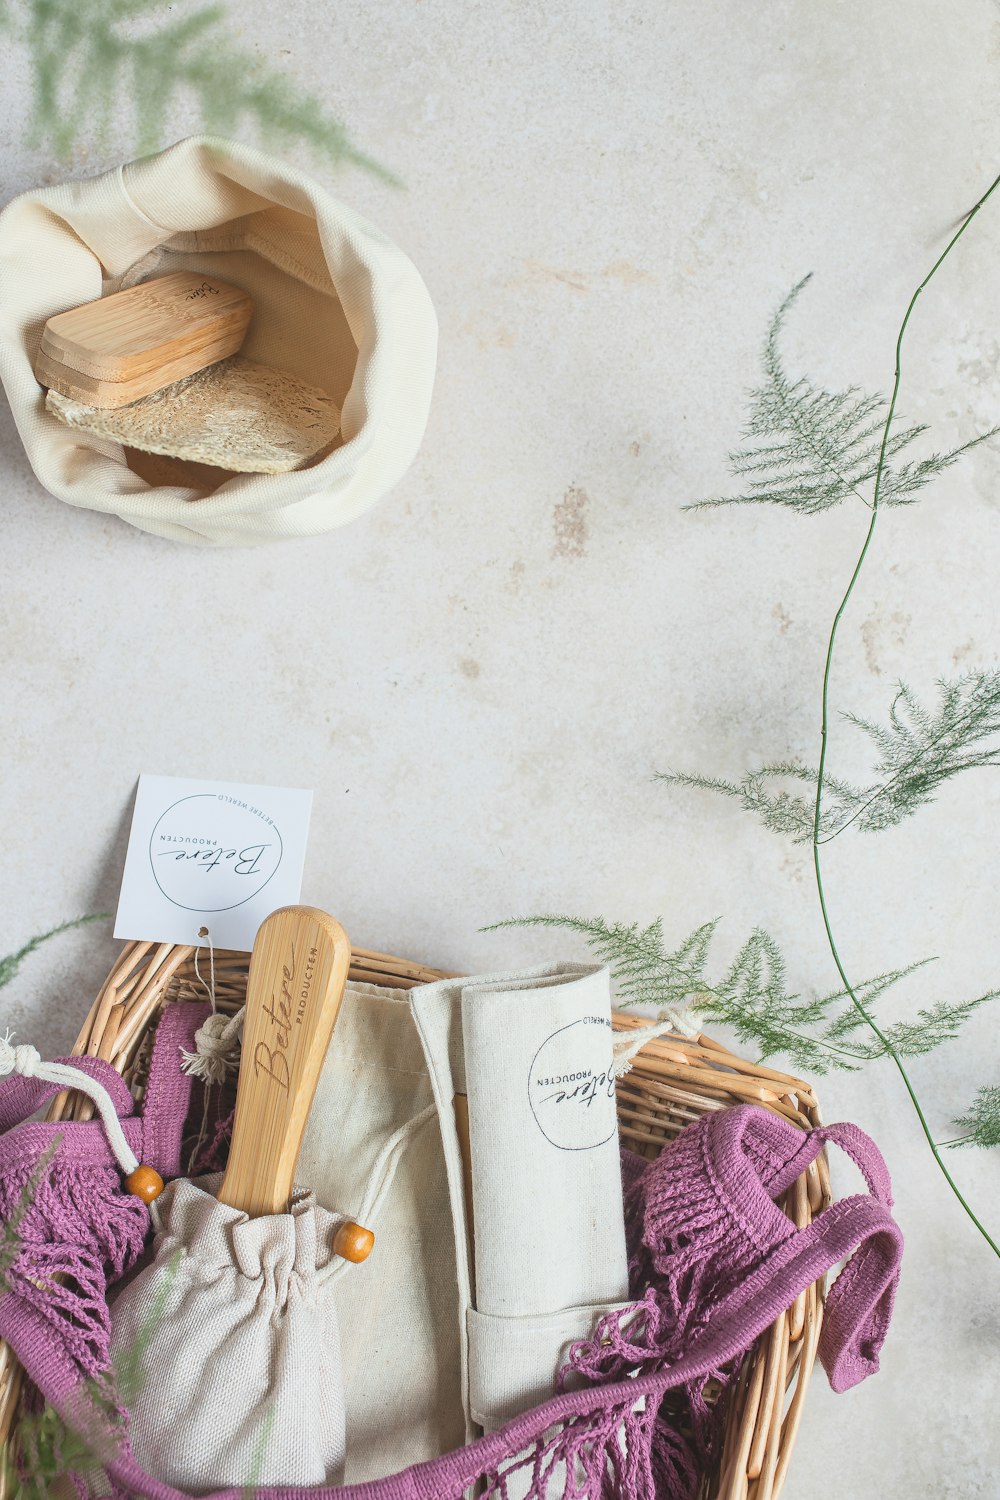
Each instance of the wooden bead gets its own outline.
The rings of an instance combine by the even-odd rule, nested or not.
[[[158,1172],[150,1166],[140,1164],[125,1180],[125,1187],[132,1194],[148,1204],[157,1198],[164,1190],[164,1181]]]
[[[354,1263],[361,1263],[368,1257],[374,1245],[375,1237],[372,1231],[354,1222],[348,1222],[341,1225],[336,1232],[333,1245],[335,1253]]]

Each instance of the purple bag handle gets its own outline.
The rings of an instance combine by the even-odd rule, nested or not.
[[[754,1111],[754,1118],[747,1127],[778,1151],[794,1142],[795,1149],[790,1151],[779,1170],[762,1179],[773,1197],[779,1196],[812,1164],[826,1142],[838,1145],[860,1170],[871,1195],[888,1209],[892,1207],[891,1181],[884,1159],[873,1141],[855,1125],[845,1122],[821,1126],[804,1133],[779,1116],[768,1111]]]
[[[806,1134],[778,1114],[748,1104],[712,1117],[709,1125],[726,1144],[715,1152],[716,1169],[743,1156],[743,1143],[747,1138],[764,1146],[781,1164],[774,1172],[759,1174],[760,1197],[754,1207],[759,1214],[769,1214],[773,1252],[726,1300],[733,1305],[744,1305],[778,1291],[777,1315],[792,1303],[804,1288],[848,1255],[852,1257],[828,1291],[818,1353],[834,1391],[843,1392],[879,1369],[878,1358],[891,1318],[903,1246],[902,1233],[889,1211],[892,1201],[890,1177],[884,1159],[872,1139],[851,1123],[818,1127]],[[773,1201],[811,1164],[827,1141],[839,1145],[860,1169],[870,1193],[846,1197],[824,1210],[807,1227],[796,1229]],[[738,1178],[743,1193],[753,1181],[750,1163]],[[718,1169],[718,1184],[726,1190],[729,1174]]]
[[[61,1091],[60,1085],[36,1078],[12,1075],[0,1082],[0,1135],[26,1121]],[[101,1083],[108,1092],[120,1117],[126,1119],[134,1114],[135,1104],[129,1088],[114,1067],[102,1059],[84,1056],[72,1056],[55,1060],[80,1069]]]
[[[156,1032],[141,1118],[136,1116],[133,1095],[115,1067],[100,1058],[80,1056],[57,1059],[95,1077],[106,1088],[123,1123],[124,1133],[131,1149],[145,1164],[152,1166],[166,1178],[181,1174],[180,1148],[193,1080],[180,1070],[179,1049],[195,1050],[194,1034],[210,1012],[209,1004],[187,1002],[164,1007]],[[96,1165],[117,1165],[98,1124],[90,1122],[25,1122],[61,1091],[60,1085],[39,1079],[16,1075],[0,1081],[0,1134],[23,1124],[13,1149],[39,1155],[56,1135],[63,1139],[59,1154]]]
[[[153,1166],[166,1178],[181,1175],[181,1148],[184,1125],[190,1102],[194,1078],[180,1069],[180,1050],[196,1051],[195,1034],[211,1012],[211,1005],[199,1001],[165,1005],[157,1027],[142,1112],[146,1164]]]

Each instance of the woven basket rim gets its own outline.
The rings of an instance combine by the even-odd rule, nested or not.
[[[750,1351],[730,1389],[722,1454],[716,1472],[703,1474],[698,1500],[777,1500],[785,1481],[816,1356],[823,1311],[823,1279],[806,1289]],[[619,1128],[623,1142],[647,1157],[655,1156],[664,1143],[698,1115],[739,1103],[756,1103],[807,1129],[821,1123],[817,1098],[809,1082],[746,1059],[704,1032],[692,1038],[672,1032],[644,1044],[618,1083]],[[73,1050],[74,1055],[104,1057],[131,1083],[143,1048],[164,1002],[212,998],[220,1010],[238,1009],[251,955],[231,950],[209,951],[185,945],[132,942],[124,944],[89,1012]],[[455,975],[412,960],[355,946],[348,978],[401,991]],[[792,1221],[802,1228],[833,1198],[823,1151],[781,1200]],[[6,1446],[17,1418],[22,1371],[8,1346],[0,1343],[0,1443]],[[90,1101],[80,1094],[61,1093],[49,1108],[48,1120],[90,1118]],[[612,1013],[616,1032],[648,1027],[650,1019],[619,1008]],[[0,1500],[6,1500],[10,1486],[6,1464],[0,1470]]]

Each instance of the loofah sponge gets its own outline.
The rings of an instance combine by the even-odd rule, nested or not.
[[[69,427],[121,442],[125,447],[205,464],[236,472],[277,474],[298,469],[330,449],[340,430],[340,412],[328,394],[290,375],[236,355],[125,406],[99,410],[49,389],[45,408]]]

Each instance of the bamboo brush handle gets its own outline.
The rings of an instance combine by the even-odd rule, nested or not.
[[[309,1112],[340,1007],[350,962],[350,945],[344,929],[333,918],[314,908],[300,906],[279,909],[263,921],[254,943],[248,977],[242,1050],[231,1149],[218,1200],[254,1216],[286,1211]]]

